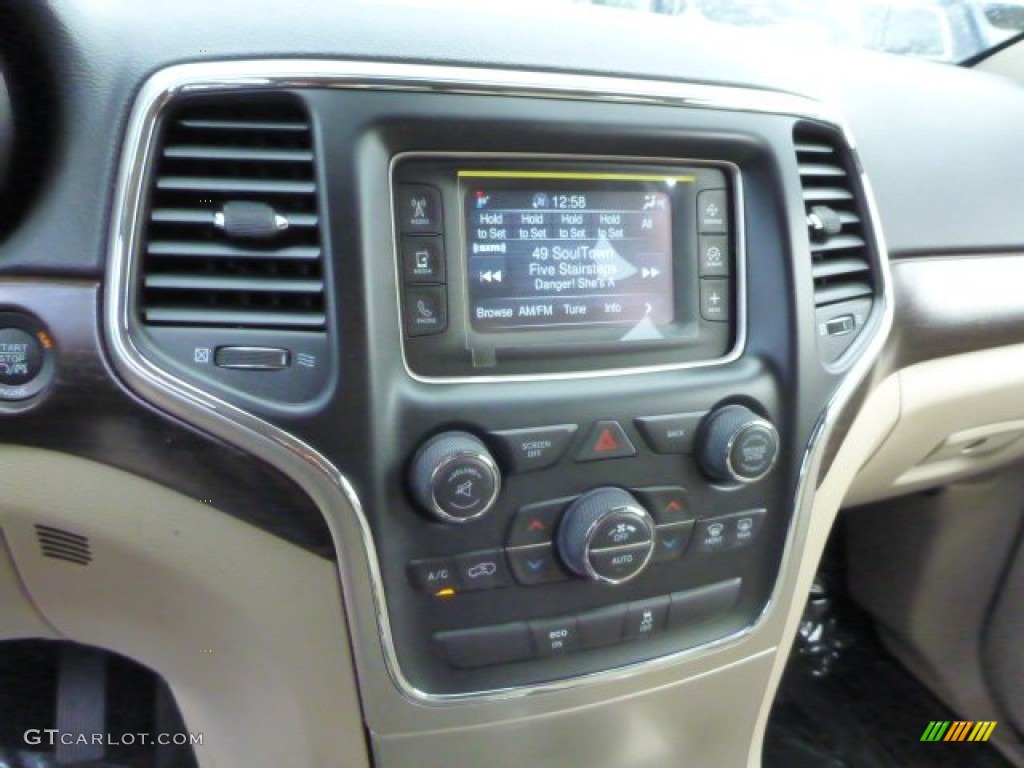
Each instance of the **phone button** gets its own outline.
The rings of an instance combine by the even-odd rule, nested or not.
[[[406,331],[410,337],[438,334],[444,331],[447,326],[447,309],[446,292],[444,286],[433,286],[406,290],[404,311]]]

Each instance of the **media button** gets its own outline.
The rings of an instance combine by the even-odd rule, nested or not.
[[[445,261],[443,243],[443,238],[439,236],[402,237],[402,258],[404,281],[409,284],[445,283]]]

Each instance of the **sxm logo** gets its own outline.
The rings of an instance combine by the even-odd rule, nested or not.
[[[934,742],[938,741],[957,742],[971,741],[976,742],[987,741],[997,725],[997,721],[931,721],[920,738],[921,742]]]

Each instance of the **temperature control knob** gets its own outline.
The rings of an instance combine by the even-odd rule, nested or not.
[[[764,477],[774,465],[779,452],[779,435],[772,424],[745,406],[733,404],[717,409],[707,416],[699,431],[697,453],[699,464],[706,474],[714,480],[724,482],[752,483]]]
[[[450,431],[435,436],[421,447],[411,463],[410,483],[413,494],[423,508],[440,521],[451,523],[464,523],[479,519],[492,509],[500,492],[501,476],[497,465],[484,444],[476,437],[466,432]]]
[[[627,491],[613,487],[602,487],[590,491],[574,501],[566,511],[558,530],[557,541],[558,550],[567,567],[576,574],[600,582],[619,584],[631,580],[642,572],[649,562],[654,550],[654,523],[645,508]]]

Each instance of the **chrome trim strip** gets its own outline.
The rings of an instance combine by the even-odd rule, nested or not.
[[[681,158],[668,159],[639,156],[578,155],[521,153],[412,151],[395,154],[389,165],[389,184],[392,221],[398,222],[394,208],[395,194],[395,167],[400,161],[418,158],[510,161],[624,163],[635,165],[655,165],[667,169],[675,166],[716,168],[729,176],[733,194],[733,235],[736,246],[735,257],[736,273],[734,279],[736,294],[734,304],[736,315],[735,338],[730,349],[719,357],[702,360],[652,365],[540,374],[497,374],[441,377],[424,375],[412,371],[407,358],[402,277],[400,263],[400,234],[394,230],[395,286],[402,358],[406,373],[417,382],[435,384],[452,384],[585,379],[627,375],[638,375],[677,370],[701,368],[725,365],[739,359],[745,348],[747,337],[746,235],[743,178],[739,167],[732,162]],[[465,307],[470,305],[467,283],[464,279],[459,287]],[[460,217],[459,249],[463,248],[466,238],[464,217]]]
[[[354,489],[339,469],[312,447],[279,428],[170,374],[145,356],[135,344],[131,330],[136,245],[157,117],[173,98],[183,94],[254,88],[316,87],[504,95],[712,109],[786,115],[825,122],[841,129],[852,152],[855,146],[841,119],[818,101],[788,94],[739,88],[607,77],[393,63],[305,60],[256,60],[189,64],[171,67],[153,74],[140,91],[128,123],[115,195],[104,307],[105,333],[115,368],[134,393],[175,416],[266,461],[300,485],[324,514],[339,554],[339,574],[360,678],[364,679],[384,667],[403,697],[416,704],[439,705],[501,700],[625,679],[641,672],[704,657],[747,640],[763,626],[768,615],[789,602],[779,592],[792,563],[800,521],[812,512],[816,473],[826,442],[840,414],[875,362],[891,326],[893,310],[888,266],[873,196],[861,170],[860,174],[879,254],[880,294],[874,321],[846,356],[860,355],[817,424],[801,463],[794,516],[786,541],[779,577],[767,608],[754,625],[721,640],[664,657],[585,676],[511,689],[440,696],[416,689],[403,675],[393,644],[380,568],[369,524]],[[375,618],[376,630],[366,625],[367,616]]]

